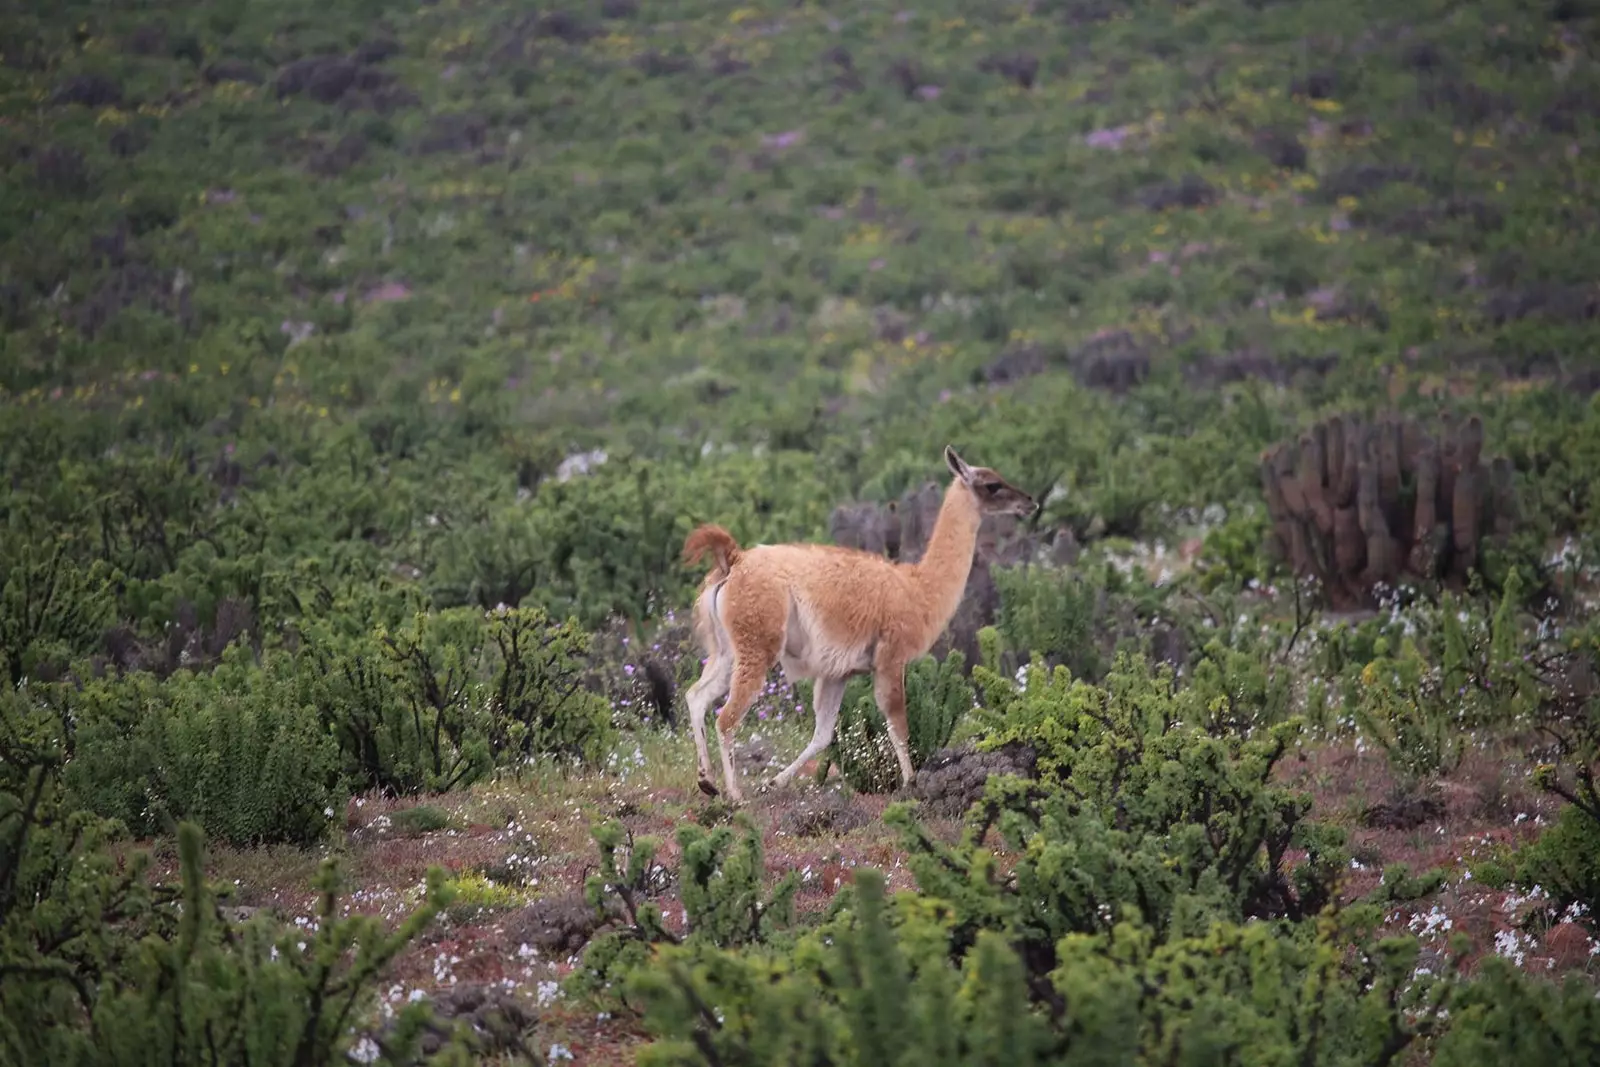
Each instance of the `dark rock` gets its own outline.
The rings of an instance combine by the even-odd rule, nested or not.
[[[1331,69],[1323,69],[1312,72],[1302,79],[1296,79],[1291,84],[1291,94],[1305,96],[1311,99],[1332,99],[1338,96],[1341,83],[1339,72]]]
[[[1445,806],[1437,796],[1427,793],[1417,794],[1397,790],[1387,798],[1365,809],[1362,816],[1362,824],[1372,828],[1394,830],[1411,830],[1427,822],[1436,821],[1445,814]]]
[[[1363,198],[1393,183],[1413,180],[1416,174],[1411,168],[1400,166],[1372,164],[1352,164],[1332,171],[1319,181],[1317,195],[1321,200],[1331,203],[1345,197]]]
[[[167,32],[165,27],[159,24],[148,24],[136,28],[123,39],[123,49],[130,54],[145,56],[158,56],[167,51]]]
[[[1338,364],[1338,356],[1334,354],[1288,360],[1281,360],[1266,352],[1255,349],[1246,349],[1221,355],[1202,354],[1193,358],[1183,368],[1185,379],[1200,387],[1213,387],[1241,381],[1256,380],[1279,385],[1287,385],[1299,379],[1319,380]]]
[[[582,44],[597,35],[600,31],[576,14],[566,11],[552,11],[539,18],[534,28],[535,36],[556,39],[571,44]]]
[[[399,42],[390,37],[377,37],[363,42],[352,54],[352,58],[358,63],[367,64],[381,63],[401,53]]]
[[[785,811],[778,819],[777,826],[780,831],[795,837],[807,838],[846,833],[867,823],[868,816],[840,792],[829,791],[818,798],[802,801],[799,806]]]
[[[31,319],[31,311],[25,290],[22,285],[12,282],[2,282],[0,286],[0,323],[8,329],[18,329],[26,326]]]
[[[418,138],[412,149],[417,153],[425,155],[467,151],[479,148],[483,145],[489,128],[487,120],[476,114],[468,112],[435,116]]]
[[[1255,144],[1258,151],[1276,167],[1294,170],[1305,170],[1308,159],[1306,148],[1294,131],[1286,129],[1263,130],[1256,135]]]
[[[987,782],[992,776],[1011,775],[1031,779],[1037,777],[1036,756],[1031,747],[1018,742],[1013,742],[992,751],[981,752],[968,748],[942,749],[934,753],[918,771],[909,791],[912,797],[921,801],[926,811],[940,818],[960,818],[983,796]]]
[[[1482,126],[1496,117],[1515,113],[1515,101],[1505,94],[1494,92],[1473,81],[1452,77],[1435,78],[1421,88],[1420,96],[1425,106],[1433,110],[1445,112],[1454,117],[1456,121],[1468,126]]]
[[[92,108],[99,108],[117,105],[123,101],[123,95],[120,86],[110,78],[99,74],[84,74],[71,77],[59,84],[51,96],[51,103],[59,105],[79,105]]]
[[[303,94],[325,104],[335,103],[356,84],[361,67],[355,61],[344,56],[323,55],[303,58],[287,65],[279,71],[275,84],[279,98]]]
[[[1539,284],[1531,286],[1496,292],[1485,301],[1484,311],[1496,326],[1537,315],[1556,321],[1581,322],[1593,319],[1600,311],[1600,296],[1592,287],[1579,285]]]
[[[174,294],[173,274],[142,262],[130,261],[108,273],[88,295],[63,313],[63,318],[78,329],[85,337],[94,337],[123,309],[140,303],[176,318],[187,326],[194,320],[189,289]]]
[[[1402,62],[1408,67],[1416,71],[1425,73],[1435,71],[1443,66],[1443,57],[1437,46],[1431,42],[1419,41],[1409,45],[1402,51]]]
[[[368,146],[365,138],[360,133],[349,133],[340,138],[338,142],[317,152],[307,164],[312,172],[324,177],[332,177],[343,173],[358,163],[366,154]]]
[[[896,503],[890,502],[886,507],[866,502],[837,506],[830,519],[830,536],[834,543],[875,553],[888,555],[892,559],[899,558],[899,521]]]
[[[1184,208],[1189,209],[1207,206],[1215,202],[1217,198],[1216,190],[1210,183],[1198,175],[1190,173],[1175,182],[1161,183],[1142,192],[1139,197],[1140,202],[1150,211],[1160,211],[1172,208]]]
[[[714,75],[720,77],[728,77],[750,70],[751,64],[735,55],[727,49],[717,49],[712,52],[708,66],[709,71]]]
[[[208,65],[202,70],[202,76],[208,84],[216,84],[229,81],[247,84],[261,84],[265,79],[263,73],[255,66],[243,60],[223,58]]]
[[[1036,82],[1039,66],[1038,56],[1026,51],[1018,51],[1007,53],[994,53],[979,61],[978,68],[982,72],[996,74],[1011,80],[1024,89],[1031,89]]]
[[[1563,90],[1540,116],[1540,124],[1547,132],[1571,135],[1577,134],[1580,128],[1579,123],[1588,117],[1600,111],[1600,93],[1587,86],[1573,86]]]
[[[90,170],[82,152],[73,147],[61,145],[48,145],[33,153],[35,180],[43,187],[53,193],[66,196],[83,196],[90,192],[93,184]]]
[[[454,1034],[463,1036],[472,1059],[518,1057],[523,1062],[542,1062],[537,1050],[529,1044],[536,1020],[530,1008],[504,989],[495,986],[473,984],[455,986],[440,992],[430,999],[431,1016],[424,1025],[419,1041],[420,1050],[430,1058],[443,1050]],[[396,1022],[390,1021],[378,1033],[370,1035],[381,1049],[387,1048],[393,1038]]]
[[[898,86],[907,98],[914,97],[918,88],[925,84],[920,68],[915,61],[907,58],[900,58],[891,63],[888,73],[889,79]]]
[[[1151,371],[1151,359],[1148,347],[1128,330],[1107,330],[1099,331],[1069,355],[1068,361],[1079,381],[1088,387],[1104,389],[1117,394],[1124,393],[1142,383]]]
[[[664,53],[654,49],[650,49],[633,58],[633,65],[648,77],[666,77],[694,69],[693,58],[683,53]]]
[[[1051,353],[1046,347],[1030,344],[1023,344],[1006,350],[983,369],[983,377],[989,385],[1002,385],[1025,379],[1045,372],[1052,363]]]
[[[530,945],[546,957],[558,962],[578,953],[606,923],[579,890],[558,896],[537,900],[508,921],[507,932],[512,943]]]
[[[108,146],[111,152],[120,158],[128,158],[144,150],[149,144],[152,138],[152,133],[146,125],[131,123],[117,128],[108,137]]]
[[[654,707],[657,721],[663,723],[669,728],[676,728],[674,701],[676,690],[675,679],[666,666],[654,659],[647,659],[644,663],[644,673],[650,700]]]

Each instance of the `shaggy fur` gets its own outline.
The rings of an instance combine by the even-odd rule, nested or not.
[[[880,555],[829,545],[798,543],[741,548],[724,528],[709,524],[696,528],[684,543],[684,559],[692,563],[712,554],[715,564],[703,582],[693,610],[694,630],[708,658],[701,676],[686,696],[697,747],[700,789],[715,796],[705,722],[712,703],[727,698],[716,719],[725,783],[731,800],[743,800],[730,754],[732,738],[775,662],[791,681],[814,680],[814,737],[797,759],[775,777],[772,784],[782,786],[832,742],[846,683],[853,675],[872,673],[876,703],[885,716],[904,785],[913,779],[905,708],[904,671],[908,662],[927,653],[954,615],[964,591],[982,518],[987,514],[1031,515],[1038,507],[1034,500],[989,468],[970,467],[948,446],[944,453],[953,477],[923,558],[915,564],[895,563]]]

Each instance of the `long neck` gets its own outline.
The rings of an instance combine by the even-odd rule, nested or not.
[[[925,552],[913,569],[923,590],[928,627],[932,630],[927,636],[929,646],[938,637],[959,607],[971,568],[977,536],[982,517],[972,491],[958,479],[953,481],[946,493]]]

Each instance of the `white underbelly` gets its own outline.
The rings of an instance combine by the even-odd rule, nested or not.
[[[787,650],[779,656],[779,661],[785,676],[792,682],[822,678],[844,678],[871,671],[872,657],[869,649],[829,647],[812,643],[798,655],[790,655]]]

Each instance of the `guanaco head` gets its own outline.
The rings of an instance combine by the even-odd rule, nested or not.
[[[984,514],[1009,514],[1026,518],[1038,510],[1038,505],[1031,496],[1009,483],[991,468],[970,466],[947,444],[945,457],[950,470],[973,494]]]

